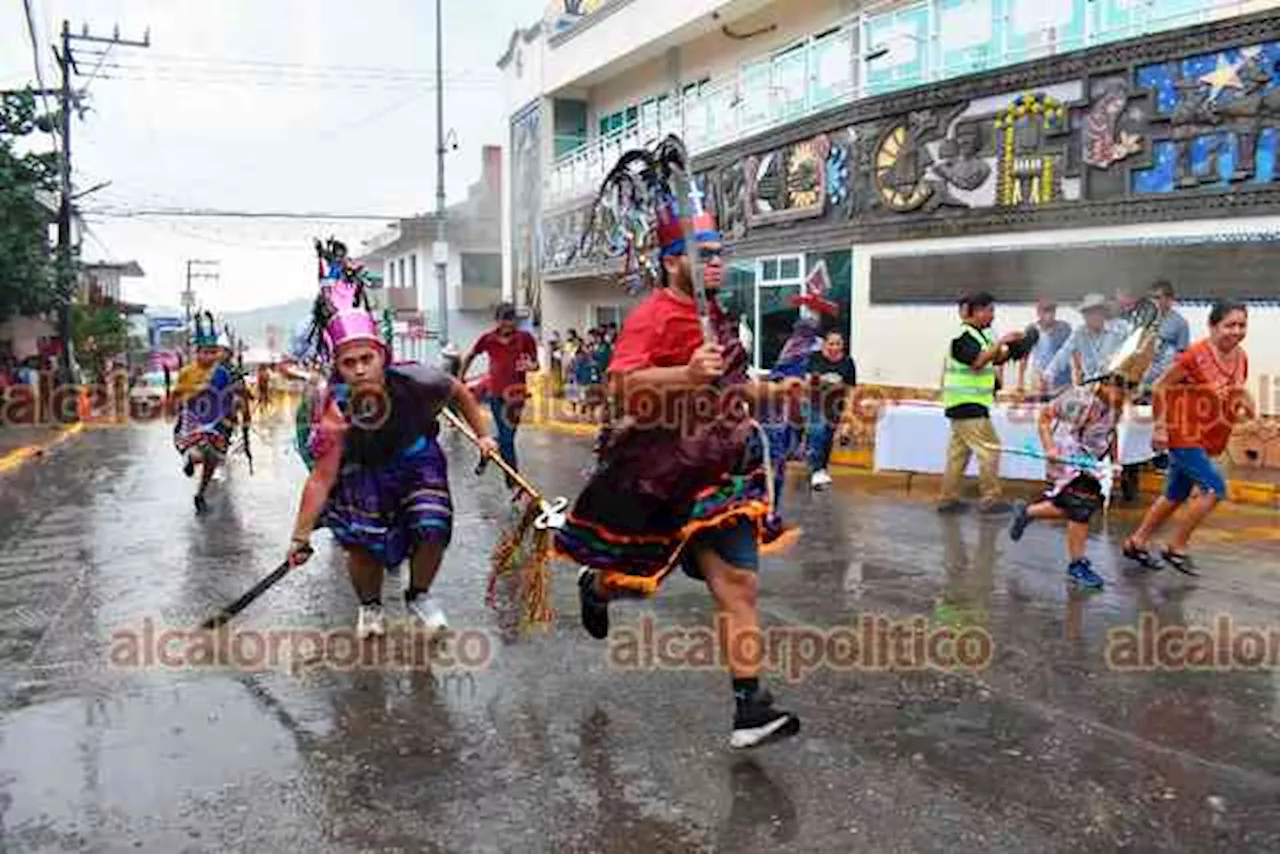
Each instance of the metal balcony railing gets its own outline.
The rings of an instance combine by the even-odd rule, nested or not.
[[[1047,0],[922,0],[875,14],[862,14],[780,50],[740,65],[734,74],[714,79],[697,93],[666,100],[621,129],[594,138],[554,159],[544,174],[543,206],[554,206],[592,192],[621,153],[676,132],[683,139],[691,155],[697,155],[857,99],[1014,64],[1038,58],[1258,10],[1269,4],[1258,0],[1064,0],[1072,15],[1068,24],[1049,24],[1029,32],[1017,25],[1044,8]],[[989,39],[955,39],[948,23],[982,10],[991,17]],[[557,148],[565,148],[565,137],[557,137]]]

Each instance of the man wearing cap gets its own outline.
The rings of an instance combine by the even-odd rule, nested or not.
[[[1046,377],[1050,388],[1057,388],[1070,384],[1070,368],[1066,366],[1056,375],[1050,375],[1045,372],[1053,359],[1069,338],[1072,330],[1069,324],[1056,318],[1057,302],[1045,297],[1037,302],[1037,328],[1039,332],[1039,338],[1031,352],[1030,362],[1032,388],[1041,387],[1041,379]],[[1020,368],[1019,388],[1025,387],[1025,370],[1027,363],[1022,361]]]
[[[1124,343],[1125,335],[1121,329],[1108,324],[1108,302],[1103,295],[1096,293],[1087,294],[1079,307],[1085,323],[1075,329],[1070,337],[1054,357],[1045,372],[1047,377],[1053,377],[1065,370],[1070,370],[1072,384],[1077,385],[1102,375],[1106,370],[1112,357]]]
[[[526,331],[517,329],[517,315],[515,307],[509,303],[502,303],[495,312],[496,326],[480,337],[463,359],[459,374],[464,381],[473,360],[480,354],[488,355],[488,373],[481,385],[483,396],[488,399],[496,426],[502,459],[513,469],[518,469],[515,448],[515,437],[527,396],[526,378],[528,373],[538,369],[537,342],[533,335]],[[508,476],[508,486],[515,485]]]

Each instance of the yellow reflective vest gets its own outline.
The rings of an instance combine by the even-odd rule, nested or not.
[[[943,381],[943,407],[947,409],[966,404],[978,404],[989,407],[993,405],[996,391],[996,369],[994,363],[977,370],[955,359],[949,344]],[[961,334],[974,338],[984,352],[992,346],[993,341],[987,333],[969,324],[962,324]]]

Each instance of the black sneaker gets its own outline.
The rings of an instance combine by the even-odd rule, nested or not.
[[[608,602],[597,595],[593,588],[595,575],[589,567],[582,567],[578,577],[579,594],[581,610],[581,621],[584,628],[593,638],[600,640],[607,638],[609,630]]]
[[[773,709],[773,698],[765,691],[760,691],[748,702],[737,704],[731,741],[731,748],[742,749],[756,747],[796,735],[801,729],[800,719],[794,713]]]
[[[201,495],[196,495],[194,498],[194,503],[196,514],[202,514],[207,511],[208,507],[206,499]]]
[[[1032,519],[1027,515],[1028,505],[1026,502],[1018,502],[1015,508],[1015,515],[1010,528],[1010,537],[1015,542],[1020,541],[1024,534],[1027,527]]]
[[[183,471],[186,477],[190,478],[193,476],[195,467],[194,461],[189,456],[185,462],[183,467]]]

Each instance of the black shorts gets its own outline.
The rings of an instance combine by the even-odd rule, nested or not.
[[[1051,499],[1052,504],[1063,511],[1069,521],[1080,523],[1088,523],[1092,516],[1104,505],[1101,485],[1096,479],[1087,475],[1079,475]]]

